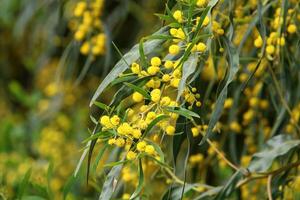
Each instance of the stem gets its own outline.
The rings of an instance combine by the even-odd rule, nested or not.
[[[243,180],[242,180],[237,184],[236,188],[238,188],[246,184],[247,183],[257,179],[262,179],[266,178],[271,175],[274,176],[275,176],[280,173],[289,169],[296,167],[300,165],[300,161],[293,163],[289,165],[287,165],[283,167],[276,170],[260,174],[253,174]]]
[[[268,199],[271,200],[273,200],[272,195],[272,191],[271,187],[272,181],[272,175],[271,173],[268,177],[267,186]]]
[[[240,168],[227,159],[222,152],[220,152],[217,148],[210,140],[211,139],[207,139],[207,141],[209,144],[218,155],[221,159],[222,159],[232,168],[237,171],[240,169]]]

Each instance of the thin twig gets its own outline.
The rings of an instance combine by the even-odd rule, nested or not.
[[[272,181],[272,176],[274,175],[270,174],[268,177],[267,186],[268,199],[271,200],[273,200],[272,195],[272,191],[271,187]]]

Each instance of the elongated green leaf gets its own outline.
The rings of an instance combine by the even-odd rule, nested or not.
[[[139,44],[136,44],[130,51],[124,55],[122,59],[116,64],[112,70],[105,78],[99,86],[94,94],[90,103],[90,106],[92,106],[93,102],[101,95],[105,88],[123,72],[129,67],[128,64],[130,64],[137,60],[140,57],[139,52]],[[155,40],[146,41],[144,44],[144,51],[145,55],[146,55],[153,51],[157,46],[161,44],[164,40],[160,39],[153,39]],[[167,27],[163,27],[158,31],[153,34],[161,34],[167,32],[168,28]]]
[[[253,155],[253,157],[248,168],[251,172],[264,172],[269,169],[276,158],[280,156],[283,156],[293,149],[295,148],[299,148],[300,142],[300,140],[295,140],[290,137],[287,135],[281,135],[283,134],[276,136],[267,141],[266,147],[264,150]]]
[[[120,165],[128,162],[128,160],[123,160],[121,161],[111,162],[104,165],[104,167],[112,167]]]
[[[127,76],[122,76],[117,78],[110,83],[110,86],[113,86],[120,83],[126,82],[130,82],[138,78],[137,77],[136,75],[129,75]]]
[[[144,42],[145,38],[142,38],[139,43],[139,51],[141,64],[143,68],[146,68],[148,64],[147,63],[147,59],[145,55],[144,48]]]
[[[92,143],[92,141],[89,141],[86,145],[84,149],[84,151],[81,156],[79,161],[74,172],[74,176],[76,177],[77,176],[80,169],[85,158],[89,151],[89,148]],[[91,135],[93,135],[97,132],[99,125],[99,123],[97,123]]]
[[[187,80],[191,74],[193,74],[195,72],[198,61],[198,57],[196,53],[192,53],[189,57],[186,62],[183,63],[182,73],[182,77],[179,84],[177,97],[177,101],[178,101],[184,90],[186,85]]]
[[[130,200],[135,199],[141,192],[143,188],[144,180],[144,175],[142,166],[142,162],[140,158],[139,160],[139,169],[138,167],[139,175],[139,180],[138,185],[136,189],[132,195],[131,194]]]
[[[148,92],[144,89],[138,86],[134,85],[130,83],[124,83],[124,84],[132,89],[137,92],[141,94],[147,99],[151,99],[151,97]]]
[[[205,135],[202,139],[200,143],[201,146],[204,142],[205,142],[207,138],[209,138],[211,134],[214,127],[218,121],[221,116],[224,106],[225,99],[227,98],[228,88],[229,85],[233,80],[235,76],[238,71],[239,65],[239,55],[236,49],[233,45],[228,39],[229,38],[224,37],[223,41],[224,41],[228,56],[229,69],[227,70],[229,71],[225,85],[221,91],[220,95],[218,97],[215,105],[215,109],[213,111],[209,122],[207,131]]]
[[[104,110],[109,111],[110,109],[111,108],[103,103],[96,101],[94,101],[93,104],[94,104],[98,107]]]
[[[180,107],[166,107],[168,108],[164,108],[168,111],[174,113],[176,113],[189,119],[192,119],[193,117],[200,118],[200,116],[196,113],[187,109]]]
[[[77,178],[78,177],[70,176],[67,181],[63,188],[63,198],[64,200],[68,197],[67,196],[71,189],[73,185],[74,185]]]
[[[239,170],[235,172],[222,188],[221,190],[214,199],[215,200],[222,200],[228,198],[232,193],[235,189],[238,182],[242,177],[243,174],[242,174],[240,170]]]
[[[83,141],[83,143],[85,143],[95,139],[101,139],[109,137],[114,134],[108,131],[102,131],[97,133],[96,133],[92,135]]]
[[[18,189],[18,199],[22,199],[22,197],[24,194],[27,187],[29,183],[29,181],[31,174],[31,169],[29,169],[24,176],[24,178],[23,178],[21,183]]]
[[[103,185],[103,187],[101,193],[99,197],[99,200],[107,200],[111,199],[112,195],[116,188],[116,184],[117,184],[120,173],[123,166],[122,164],[120,165],[114,166],[110,171],[107,176]]]
[[[103,156],[109,145],[107,144],[105,144],[99,151],[97,156],[96,156],[95,160],[92,165],[92,174],[95,174],[100,161]]]
[[[53,198],[53,193],[51,187],[51,180],[53,176],[54,170],[53,162],[50,162],[49,167],[48,165],[47,176],[47,191],[49,198]]]

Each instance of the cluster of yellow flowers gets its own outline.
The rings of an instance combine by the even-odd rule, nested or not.
[[[134,182],[138,179],[136,175],[131,174],[139,159],[143,164],[143,168],[147,168],[150,160],[160,166],[167,163],[162,163],[162,156],[168,155],[168,145],[179,135],[184,134],[192,139],[192,150],[187,160],[193,176],[189,181],[199,180],[200,183],[214,184],[219,182],[207,181],[207,175],[213,171],[209,167],[219,167],[221,172],[215,176],[221,176],[232,169],[237,170],[240,166],[247,168],[253,159],[253,154],[261,150],[264,143],[274,136],[281,127],[285,127],[286,132],[295,134],[300,115],[299,104],[292,109],[289,122],[282,120],[283,126],[274,127],[276,120],[272,114],[280,109],[275,107],[279,101],[272,92],[277,92],[277,88],[269,90],[269,83],[273,78],[276,82],[277,68],[273,66],[275,60],[280,58],[279,50],[297,36],[298,10],[292,7],[296,1],[292,1],[287,11],[286,22],[286,27],[283,27],[283,11],[279,2],[272,5],[271,17],[274,11],[273,21],[263,17],[268,26],[266,38],[266,56],[262,57],[263,38],[255,27],[249,34],[247,29],[252,23],[251,15],[257,15],[257,1],[242,1],[236,4],[232,20],[221,11],[222,6],[220,2],[201,19],[198,15],[208,8],[212,1],[201,0],[193,1],[182,0],[180,6],[175,6],[173,10],[168,10],[168,15],[162,15],[162,19],[167,20],[168,33],[157,36],[166,38],[160,49],[159,54],[153,50],[152,54],[140,55],[141,58],[128,64],[128,70],[119,74],[118,79],[129,80],[134,76],[134,81],[124,84],[129,90],[130,95],[119,99],[117,106],[112,104],[99,119],[105,140],[108,144],[122,149],[125,166],[122,172],[122,179],[126,182]],[[227,89],[227,96],[224,100],[223,111],[214,126],[210,127],[211,118],[217,106],[218,95],[231,75],[235,52],[240,59],[231,84]],[[258,199],[265,189],[266,178],[251,184],[241,187],[241,195],[243,199],[248,199],[254,191],[260,194],[250,199]],[[193,56],[197,57],[194,73],[198,73],[191,82],[192,76],[186,77],[184,73],[194,67],[186,65],[188,59]],[[178,178],[163,167],[161,167],[167,184],[175,183],[180,185]],[[198,149],[196,146],[209,130],[215,133],[207,141],[208,145],[204,145]],[[227,41],[232,35],[224,32],[233,27],[232,43]],[[198,186],[192,190],[202,192],[208,188]],[[195,13],[191,14],[189,5],[194,3]],[[188,145],[184,141],[181,148],[187,151]],[[270,168],[276,169],[278,163],[274,162]],[[126,192],[122,198],[126,199],[131,197]],[[245,33],[250,36],[242,41]],[[186,125],[182,134],[182,124]],[[269,70],[275,70],[270,73],[265,73]],[[231,163],[231,158],[236,165]]]
[[[75,32],[74,35],[74,39],[77,41],[82,42],[81,46],[80,51],[83,55],[87,55],[91,54],[95,56],[103,55],[105,52],[106,35],[103,32],[103,26],[100,18],[101,16],[104,4],[104,0],[93,0],[91,1],[79,1],[76,5],[74,9],[73,16],[74,14],[75,19],[72,24],[72,28]]]
[[[295,24],[295,20],[300,18],[300,15],[295,15],[295,10],[291,8],[292,9],[288,9],[288,12],[286,18],[288,24],[287,27],[287,34],[289,35],[282,34],[281,28],[284,20],[283,19],[283,15],[284,15],[283,11],[280,7],[278,8],[277,8],[274,14],[274,20],[270,22],[270,27],[273,27],[272,28],[269,35],[266,39],[267,46],[266,47],[266,52],[270,59],[276,55],[278,56],[280,51],[280,47],[284,46],[286,43],[286,37],[294,37],[297,30],[297,26]],[[254,41],[254,46],[260,49],[263,45],[263,39],[259,35]]]

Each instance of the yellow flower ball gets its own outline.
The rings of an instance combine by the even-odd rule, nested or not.
[[[166,127],[166,131],[165,129],[167,135],[174,135],[175,131],[175,127],[170,125]]]
[[[161,93],[160,89],[153,89],[155,90],[151,91],[150,96],[151,94],[151,100],[156,103],[160,100]]]
[[[109,116],[105,115],[101,117],[100,120],[101,125],[105,126],[106,127],[110,124],[110,120]]]
[[[296,33],[297,29],[296,25],[294,24],[290,24],[287,29],[288,33],[292,34]]]
[[[268,45],[266,48],[266,52],[270,55],[274,54],[275,52],[275,47],[272,45]]]
[[[133,101],[138,103],[139,102],[143,101],[144,100],[144,96],[138,92],[134,92],[132,96]]]
[[[197,101],[196,104],[197,107],[201,107],[202,103],[199,101]]]
[[[233,103],[233,99],[231,98],[227,98],[224,103],[224,108],[227,109],[232,107]]]
[[[152,60],[150,62],[152,63],[150,64],[157,67],[161,65],[161,59],[158,57],[154,57],[150,59]]]
[[[116,140],[113,138],[108,140],[108,144],[111,145],[115,144]]]
[[[284,46],[285,44],[285,38],[283,37],[281,37],[277,39],[277,44],[281,46]]]
[[[172,36],[176,36],[177,34],[177,29],[175,28],[171,28],[170,31],[169,31]]]
[[[115,145],[119,147],[123,147],[125,144],[125,140],[123,138],[119,138],[115,141]]]
[[[263,44],[263,41],[261,37],[260,36],[254,40],[254,46],[258,48],[261,48]]]
[[[116,115],[115,115],[111,118],[110,119],[111,124],[115,126],[119,125],[120,121],[120,118]]]
[[[133,137],[137,139],[139,139],[140,138],[142,134],[140,129],[134,129],[132,133]]]
[[[193,137],[197,137],[198,136],[200,132],[198,127],[195,127],[191,128],[191,130]]]
[[[169,105],[171,101],[170,97],[166,96],[167,97],[163,97],[160,102],[161,105],[164,106],[168,106]]]
[[[173,17],[180,23],[184,22],[183,21],[183,15],[182,11],[178,10],[177,10],[173,13]]]
[[[179,78],[175,78],[171,80],[171,86],[175,88],[178,88],[180,81],[180,79]]]
[[[209,24],[210,20],[211,19],[207,16],[206,16],[203,21],[202,26],[207,26]]]
[[[76,31],[74,35],[74,39],[78,41],[82,41],[83,40],[85,36],[85,32],[81,30],[77,30],[79,31]]]
[[[174,65],[172,61],[168,60],[166,62],[165,60],[164,67],[167,69],[173,68],[173,64]]]
[[[151,145],[147,145],[145,148],[145,152],[151,155],[154,155],[155,153],[155,148]]]
[[[149,67],[148,67],[147,71],[150,75],[154,75],[158,73],[160,69],[160,68],[155,66],[151,66]]]
[[[88,42],[84,42],[81,47],[80,50],[80,52],[84,55],[88,55],[90,50],[90,44]]]
[[[177,45],[174,44],[170,46],[169,49],[169,53],[172,55],[177,55],[179,53],[180,49],[181,48]]]
[[[145,141],[142,141],[138,143],[137,146],[137,150],[141,152],[145,151],[145,148],[147,144]]]
[[[229,126],[231,128],[229,129],[235,132],[238,133],[242,132],[241,131],[241,127],[238,122],[234,121],[232,122],[231,122]]]
[[[131,71],[136,74],[139,74],[141,70],[140,65],[134,62],[135,63],[132,63],[131,67]]]
[[[196,4],[198,7],[202,7],[205,6],[206,2],[206,0],[197,0]]]
[[[197,44],[197,51],[201,52],[205,52],[206,48],[207,48],[205,44],[201,42]]]
[[[162,77],[162,81],[165,82],[169,82],[171,78],[169,74],[164,74]]]
[[[127,159],[130,160],[134,160],[136,158],[137,154],[135,152],[131,151],[129,151],[126,156]]]
[[[224,29],[220,28],[218,29],[217,29],[216,33],[219,35],[224,35]]]

